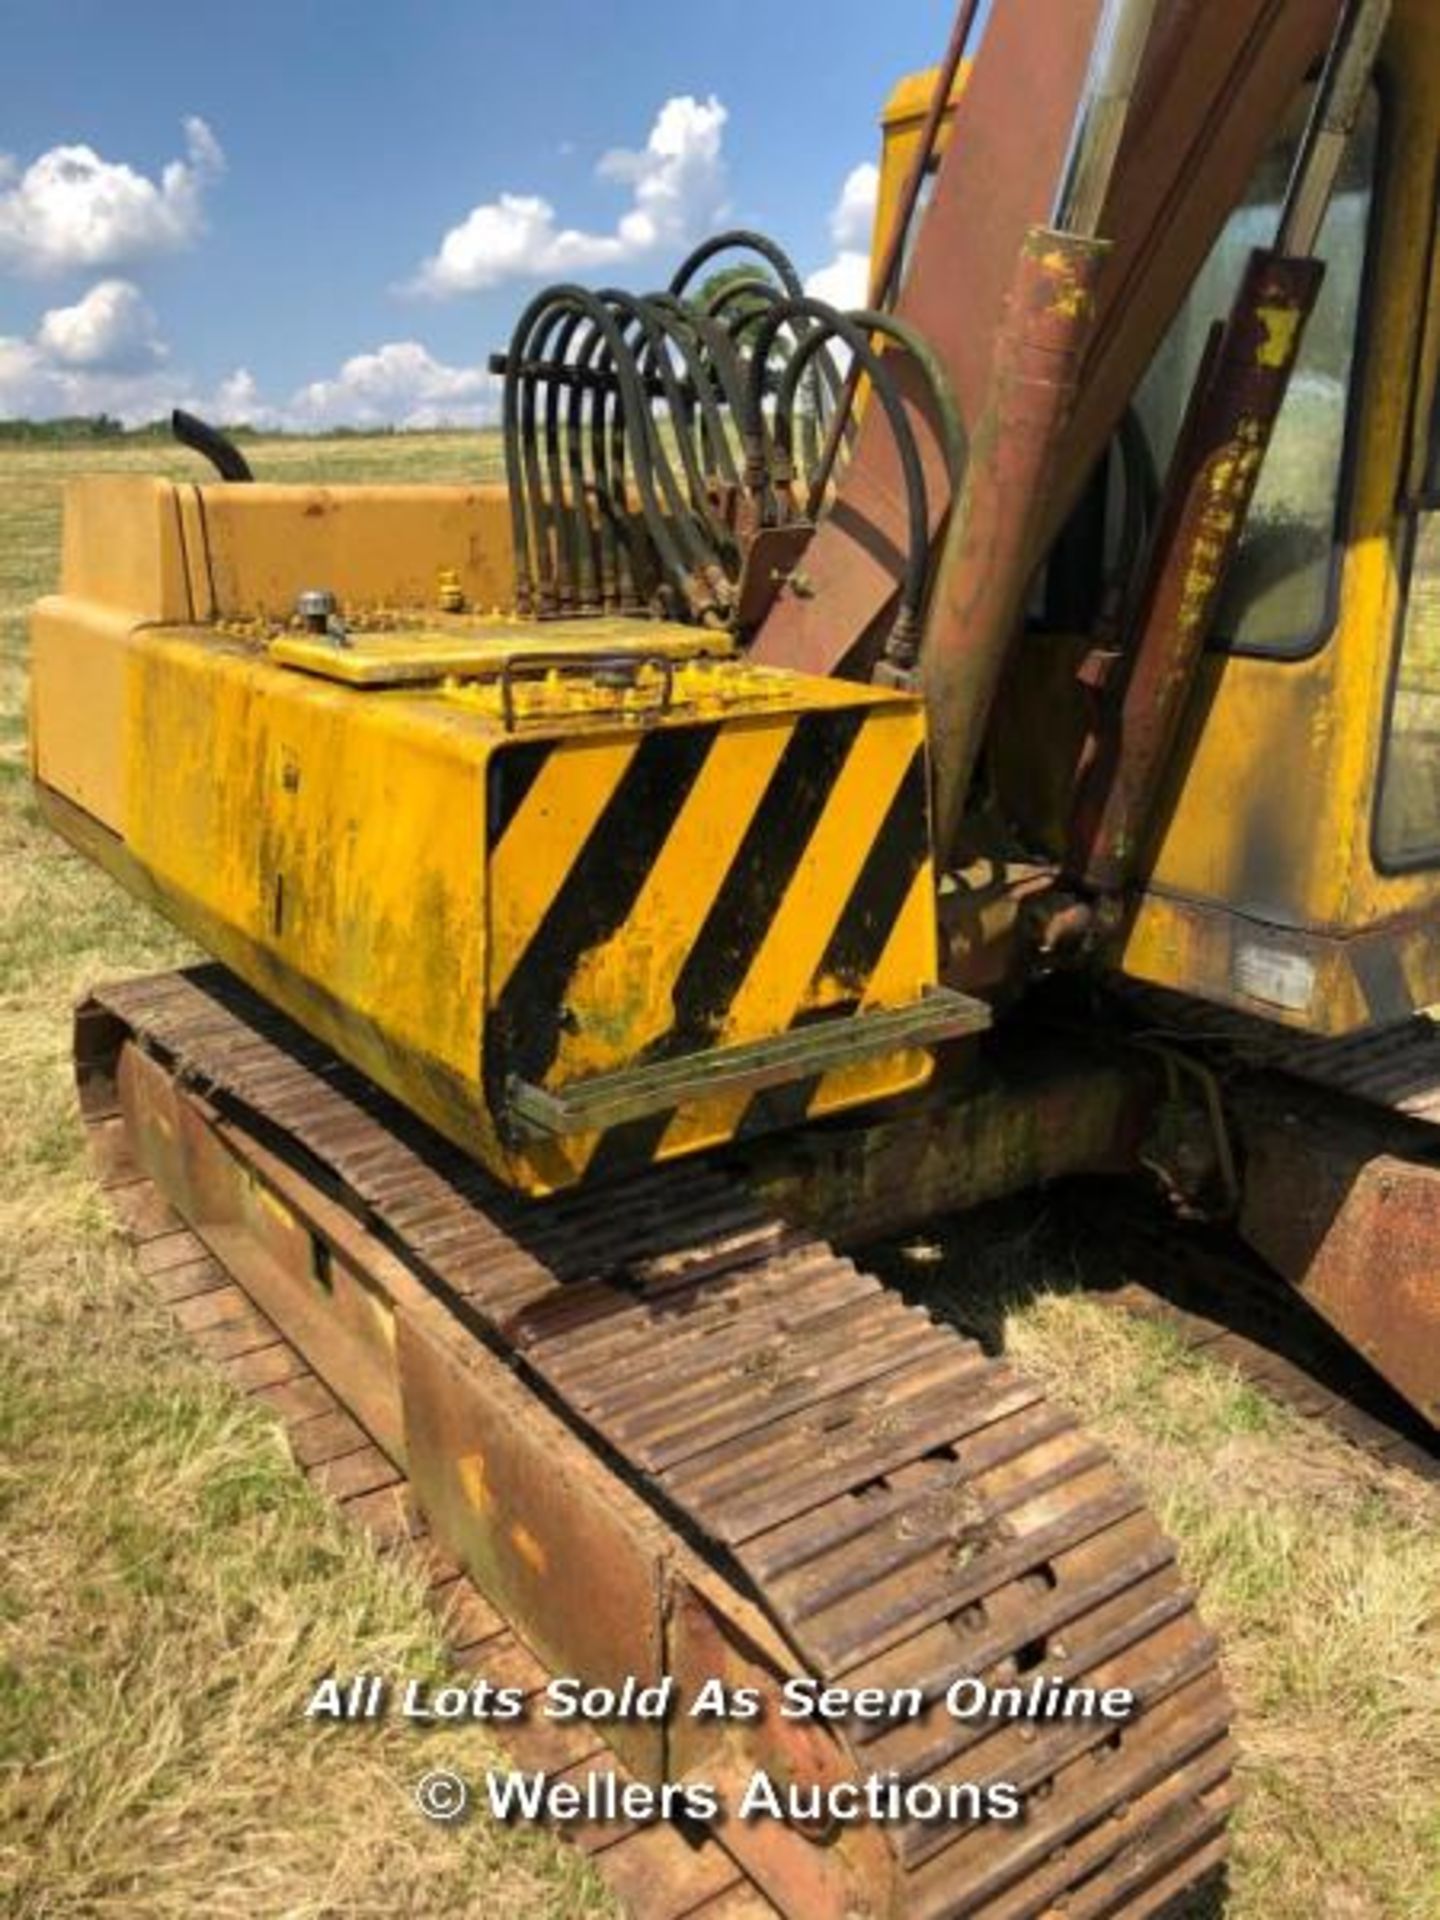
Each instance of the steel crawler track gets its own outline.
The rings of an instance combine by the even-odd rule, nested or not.
[[[894,1724],[850,1722],[837,1749],[851,1777],[893,1773],[903,1782],[1013,1782],[1025,1797],[1019,1823],[900,1822],[858,1841],[829,1832],[773,1858],[764,1835],[722,1823],[716,1833],[782,1910],[984,1916],[1151,1914],[1218,1867],[1223,1858],[1233,1755],[1215,1647],[1139,1494],[1036,1386],[759,1205],[710,1166],[692,1163],[538,1205],[519,1202],[216,966],[106,988],[80,1012],[76,1053],[86,1111],[114,1131],[117,1101],[135,1160],[148,1171],[170,1167],[176,1207],[229,1265],[236,1228],[216,1228],[180,1155],[183,1134],[243,1159],[249,1180],[309,1183],[316,1218],[337,1207],[368,1246],[425,1283],[428,1315],[443,1314],[451,1355],[468,1343],[505,1392],[517,1381],[556,1419],[556,1481],[594,1461],[744,1608],[755,1608],[792,1670],[852,1686],[921,1688],[927,1711]],[[967,1723],[937,1704],[951,1680],[972,1673],[1003,1683],[1034,1674],[1134,1689],[1141,1711],[1119,1731],[1105,1721]],[[404,1445],[416,1447],[415,1424],[445,1417],[433,1394],[407,1408]],[[429,1515],[442,1546],[457,1551],[442,1515]]]
[[[551,1676],[431,1534],[405,1477],[268,1317],[259,1311],[132,1160],[114,1117],[92,1106],[90,1124],[97,1165],[112,1210],[131,1241],[140,1271],[196,1347],[239,1392],[269,1411],[285,1428],[293,1455],[309,1482],[384,1554],[406,1554],[422,1577],[452,1665],[459,1675],[482,1674],[534,1700]],[[585,1853],[627,1912],[643,1920],[772,1920],[777,1911],[714,1837],[660,1820],[645,1826],[624,1819],[612,1823],[568,1825],[559,1830]],[[591,1723],[547,1724],[533,1713],[502,1728],[498,1745],[514,1768],[551,1771],[573,1783],[604,1772],[627,1778],[623,1765]],[[416,1747],[416,1774],[423,1768],[423,1747]]]

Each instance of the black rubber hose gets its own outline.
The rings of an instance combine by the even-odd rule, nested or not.
[[[624,604],[627,589],[652,604],[662,582],[672,609],[708,620],[728,613],[743,562],[728,503],[741,486],[755,495],[760,524],[785,524],[796,518],[794,448],[802,394],[808,399],[799,424],[812,496],[816,486],[817,434],[843,385],[833,350],[842,344],[871,382],[896,442],[906,493],[908,537],[899,617],[919,623],[928,566],[928,498],[914,432],[876,335],[905,347],[931,387],[953,482],[964,453],[959,423],[944,377],[924,341],[890,315],[848,315],[804,295],[787,256],[762,236],[738,230],[716,236],[692,253],[664,292],[643,296],[562,285],[535,296],[515,329],[506,365],[502,421],[512,498],[518,601],[543,613]],[[764,273],[734,277],[699,304],[681,293],[711,258],[738,247],[756,253],[785,283],[783,294]]]
[[[803,297],[803,285],[788,255],[770,238],[754,231],[734,229],[713,236],[700,244],[678,267],[669,284],[669,291],[679,297],[700,269],[722,253],[733,250],[753,252],[768,262],[774,269],[786,293],[795,300]]]
[[[926,383],[938,425],[947,478],[953,491],[966,459],[966,441],[960,413],[942,363],[929,344],[918,331],[892,314],[858,308],[843,317],[873,338],[876,334],[891,339],[911,356]],[[777,419],[787,403],[792,410],[800,367],[793,365],[786,368],[777,402]],[[813,499],[807,503],[807,517],[815,518],[822,503]],[[800,354],[814,350],[807,343]]]
[[[522,447],[520,425],[525,363],[535,326],[552,305],[552,292],[548,288],[536,296],[523,311],[512,332],[506,360],[502,396],[502,436],[511,518],[517,605],[522,612],[531,612],[537,589],[537,556],[532,544],[526,467],[528,448]]]
[[[706,448],[723,448],[733,471],[735,464],[729,452],[725,427],[715,393],[713,368],[699,347],[692,313],[671,295],[661,293],[638,302],[639,311],[662,333],[663,347],[651,345],[641,369],[661,359],[660,373],[672,419],[676,422],[676,408],[670,397],[667,365],[670,350],[677,356],[684,378],[681,388],[681,416],[676,425],[696,519],[702,527],[710,566],[721,565],[729,579],[739,566],[731,531],[719,515],[710,487],[715,465],[706,459]]]
[[[564,537],[558,507],[547,479],[554,467],[543,462],[539,428],[541,409],[545,396],[542,368],[549,352],[551,339],[566,325],[567,309],[552,302],[536,323],[529,340],[520,391],[520,428],[526,489],[533,537],[536,545],[538,582],[542,612],[555,612],[561,608],[565,591]]]
[[[696,583],[713,563],[713,556],[696,527],[671,462],[667,459],[639,369],[638,353],[625,342],[621,334],[621,350],[627,353],[622,371],[626,387],[623,402],[630,431],[628,436],[647,525],[677,584],[689,599],[687,582]],[[620,290],[606,289],[597,297],[634,327],[653,348],[662,344],[658,323],[645,309],[642,302]],[[674,411],[678,390],[667,356],[658,370],[667,403]],[[656,483],[665,496],[668,518],[659,512],[658,500],[652,512]],[[678,556],[682,545],[685,552],[672,563],[666,549]],[[682,462],[689,446],[682,440]]]
[[[583,480],[577,495],[570,459],[568,436],[562,429],[562,400],[567,402],[574,387],[555,377],[541,376],[544,404],[543,419],[550,511],[556,534],[556,600],[561,613],[586,604],[586,573],[580,524],[574,506],[576,497],[583,499]],[[574,339],[583,324],[582,316],[571,312],[562,319],[548,348],[548,357],[563,367],[570,361]],[[568,404],[563,411],[568,421]],[[567,495],[567,475],[571,483]]]
[[[656,296],[658,302],[673,308],[676,327],[687,327],[693,335],[709,401],[703,416],[709,440],[710,471],[718,484],[732,488],[739,486],[738,431],[736,424],[745,373],[727,331],[706,313],[668,295]]]
[[[780,292],[764,276],[754,275],[743,281],[731,281],[712,298],[709,309],[716,315],[726,305],[747,295],[801,301],[804,297],[803,284],[790,258],[780,246],[768,237],[752,230],[733,229],[713,236],[698,247],[681,264],[671,281],[671,291],[679,296],[703,266],[727,251],[749,252],[757,255],[772,267],[780,283]],[[818,414],[821,400],[818,383],[813,398]],[[739,321],[738,331],[743,331],[749,320],[747,316]],[[838,377],[833,390],[839,394]]]
[[[1140,558],[1147,544],[1161,494],[1161,484],[1150,442],[1134,406],[1127,408],[1116,433],[1121,459],[1123,511],[1115,565],[1112,576],[1116,592],[1125,600],[1133,594],[1140,575]]]
[[[703,518],[704,478],[690,430],[690,403],[681,381],[677,379],[669,351],[670,333],[659,313],[647,299],[607,290],[602,296],[633,322],[644,342],[634,352],[642,392],[647,396],[646,417],[661,464],[660,471],[673,477],[673,469],[666,459],[649,403],[650,381],[656,381],[674,431],[677,451],[685,472],[691,513]],[[684,517],[683,497],[677,486],[671,500],[677,514]],[[702,548],[696,548],[696,560],[704,559]]]
[[[735,485],[739,476],[721,410],[722,403],[733,412],[742,384],[739,363],[724,332],[703,315],[668,293],[647,296],[646,305],[659,316],[680,357],[699,408],[703,449],[708,449],[712,460],[707,478],[718,473]]]
[[[624,438],[632,458],[643,517],[671,581],[683,581],[687,575],[686,563],[657,496],[656,441],[654,423],[647,398],[642,389],[633,357],[610,305],[611,294],[595,295],[580,287],[567,284],[554,290],[557,299],[578,305],[601,333],[620,388],[620,402],[628,431]],[[660,464],[659,481],[672,505],[680,505],[679,490],[665,462]],[[627,296],[620,295],[620,303],[627,303]]]
[[[578,520],[576,539],[588,557],[589,594],[582,585],[580,600],[582,609],[592,605],[606,611],[615,607],[617,574],[614,530],[602,500],[603,474],[603,438],[597,440],[592,426],[587,429],[587,410],[592,421],[602,396],[591,365],[595,350],[601,343],[592,328],[585,328],[568,358],[574,372],[565,395],[565,443],[567,468],[570,478],[572,509]],[[594,456],[599,455],[595,467],[587,467],[587,451]]]
[[[226,483],[248,483],[253,481],[253,473],[246,458],[237,446],[217,428],[183,409],[175,408],[171,415],[171,432],[178,442],[207,459]]]

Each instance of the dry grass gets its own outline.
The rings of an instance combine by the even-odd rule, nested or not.
[[[286,1916],[477,1912],[514,1916],[606,1911],[610,1902],[578,1855],[545,1835],[512,1833],[476,1819],[459,1831],[428,1828],[411,1807],[409,1791],[425,1766],[447,1758],[471,1775],[495,1756],[481,1732],[429,1735],[399,1728],[318,1731],[299,1717],[315,1678],[331,1668],[430,1675],[442,1654],[419,1584],[354,1537],[296,1473],[275,1424],[238,1401],[188,1350],[151,1299],[111,1229],[85,1170],[68,1071],[68,1007],[88,982],[174,962],[183,952],[175,937],[44,832],[30,802],[24,764],[22,608],[55,579],[59,479],[77,465],[185,470],[186,458],[146,447],[68,454],[0,447],[0,1166],[0,1810],[0,1909],[17,1915]],[[464,477],[477,469],[474,440],[268,445],[256,461],[268,475]]]
[[[457,1834],[422,1827],[406,1797],[422,1766],[456,1743],[395,1730],[318,1733],[296,1718],[310,1684],[328,1666],[429,1672],[440,1652],[416,1586],[349,1536],[292,1470],[277,1432],[189,1357],[115,1241],[85,1173],[66,1069],[68,1004],[94,978],[173,962],[179,943],[39,828],[23,778],[23,606],[54,578],[60,476],[80,465],[192,471],[187,457],[150,447],[64,453],[0,447],[0,1162],[7,1174],[0,1196],[0,1728],[0,1901],[23,1915],[576,1913],[604,1908],[605,1895],[575,1858],[546,1839],[473,1823]],[[1440,1905],[1440,1498],[1296,1422],[1228,1374],[1179,1352],[1168,1337],[1048,1288],[1065,1277],[1064,1248],[1043,1231],[998,1236],[983,1227],[957,1239],[941,1290],[963,1316],[999,1300],[1008,1348],[1080,1408],[1148,1489],[1225,1644],[1240,1710],[1246,1787],[1229,1910],[1234,1920],[1434,1920]],[[494,473],[494,450],[461,437],[260,445],[253,456],[263,477],[477,478]],[[484,1764],[480,1738],[465,1735],[465,1765]]]

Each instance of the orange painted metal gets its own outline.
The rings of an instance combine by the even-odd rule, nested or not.
[[[984,406],[992,346],[1006,309],[1023,236],[1049,216],[1091,50],[1099,0],[1076,0],[1060,9],[1050,0],[1009,0],[993,13],[974,63],[895,311],[923,331],[943,361],[966,423],[976,420]],[[806,552],[807,598],[781,597],[754,644],[754,658],[775,663],[813,661],[820,672],[868,664],[862,642],[895,596],[905,548],[905,497],[896,450],[877,409],[868,409],[833,508]],[[950,494],[940,436],[917,371],[897,354],[895,371],[915,427],[925,470],[933,529],[940,525]],[[1024,75],[1025,109],[1017,112],[1017,79]]]
[[[1278,1083],[1258,1099],[1240,1103],[1240,1127],[1246,1154],[1245,1189],[1239,1225],[1244,1238],[1434,1427],[1440,1428],[1440,1289],[1436,1285],[1436,1248],[1440,1243],[1440,1167],[1420,1161],[1416,1153],[1430,1148],[1429,1129],[1390,1125],[1370,1114],[1348,1114],[1332,1096],[1285,1095]]]
[[[884,234],[879,258],[872,263],[869,302],[872,308],[889,309],[893,301],[908,234],[919,204],[921,189],[933,161],[963,56],[977,18],[980,0],[961,0],[945,54],[936,72],[930,101],[898,199],[895,214]],[[820,513],[836,456],[852,409],[860,377],[860,364],[852,359],[836,411],[828,427],[820,464],[811,483],[805,518],[814,521]]]
[[[955,852],[967,795],[1012,637],[1020,624],[1030,570],[1027,530],[1048,494],[1055,451],[1072,408],[1107,250],[1102,242],[1037,227],[1026,237],[997,351],[986,412],[972,440],[963,487],[943,544],[931,599],[920,668],[925,693],[935,782],[934,842],[941,864]]]
[[[1082,489],[1182,298],[1310,67],[1323,54],[1335,22],[1336,0],[1227,0],[1226,6],[1163,0],[1156,22],[1104,217],[1112,255],[1097,291],[1095,326],[1076,409],[1056,451],[1051,490],[1027,515],[1025,542],[1032,559],[1042,553]],[[1009,0],[991,19],[972,69],[896,311],[925,335],[946,368],[967,428],[973,431],[990,403],[994,352],[1025,236],[1049,216],[1087,66],[1098,12],[1097,0]],[[755,641],[756,659],[821,672],[867,672],[903,566],[905,497],[885,424],[869,411],[833,509],[805,555],[806,597],[781,596]],[[920,380],[897,367],[918,432],[935,529],[951,501],[939,438],[927,415]]]

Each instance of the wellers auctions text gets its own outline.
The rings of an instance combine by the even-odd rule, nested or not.
[[[771,1715],[788,1721],[897,1723],[945,1714],[958,1721],[1129,1720],[1138,1709],[1131,1689],[1076,1686],[1058,1676],[1037,1672],[1019,1683],[997,1686],[971,1675],[930,1696],[922,1688],[850,1689],[795,1675],[770,1690],[707,1679],[687,1697],[671,1675],[645,1682],[633,1675],[614,1687],[590,1686],[571,1676],[557,1676],[533,1694],[479,1677],[464,1682],[394,1681],[376,1673],[324,1679],[313,1690],[304,1711],[312,1721],[369,1722],[393,1716],[421,1728],[471,1721],[516,1722],[530,1716],[558,1721],[585,1720],[597,1727],[618,1721],[704,1720],[750,1722]],[[720,1786],[700,1779],[655,1783],[619,1777],[604,1765],[582,1778],[515,1769],[486,1771],[482,1792],[490,1813],[496,1820],[610,1823],[682,1818],[701,1825],[732,1816],[742,1821],[770,1819],[825,1828],[856,1823],[1010,1823],[1024,1817],[1019,1785],[1003,1778],[910,1780],[887,1768],[855,1779],[821,1781],[774,1777],[760,1768]],[[415,1794],[428,1819],[456,1819],[474,1797],[469,1783],[442,1768],[425,1775]]]
[[[486,1802],[491,1815],[501,1821],[540,1820],[560,1824],[580,1820],[597,1823],[681,1818],[708,1826],[726,1812],[743,1821],[770,1819],[819,1825],[846,1825],[863,1821],[883,1825],[914,1821],[981,1821],[1005,1823],[1022,1817],[1021,1791],[1011,1782],[902,1782],[895,1772],[876,1773],[859,1780],[801,1784],[754,1770],[736,1793],[723,1796],[716,1786],[700,1781],[654,1785],[597,1771],[578,1781],[538,1773],[490,1771],[485,1777]]]

